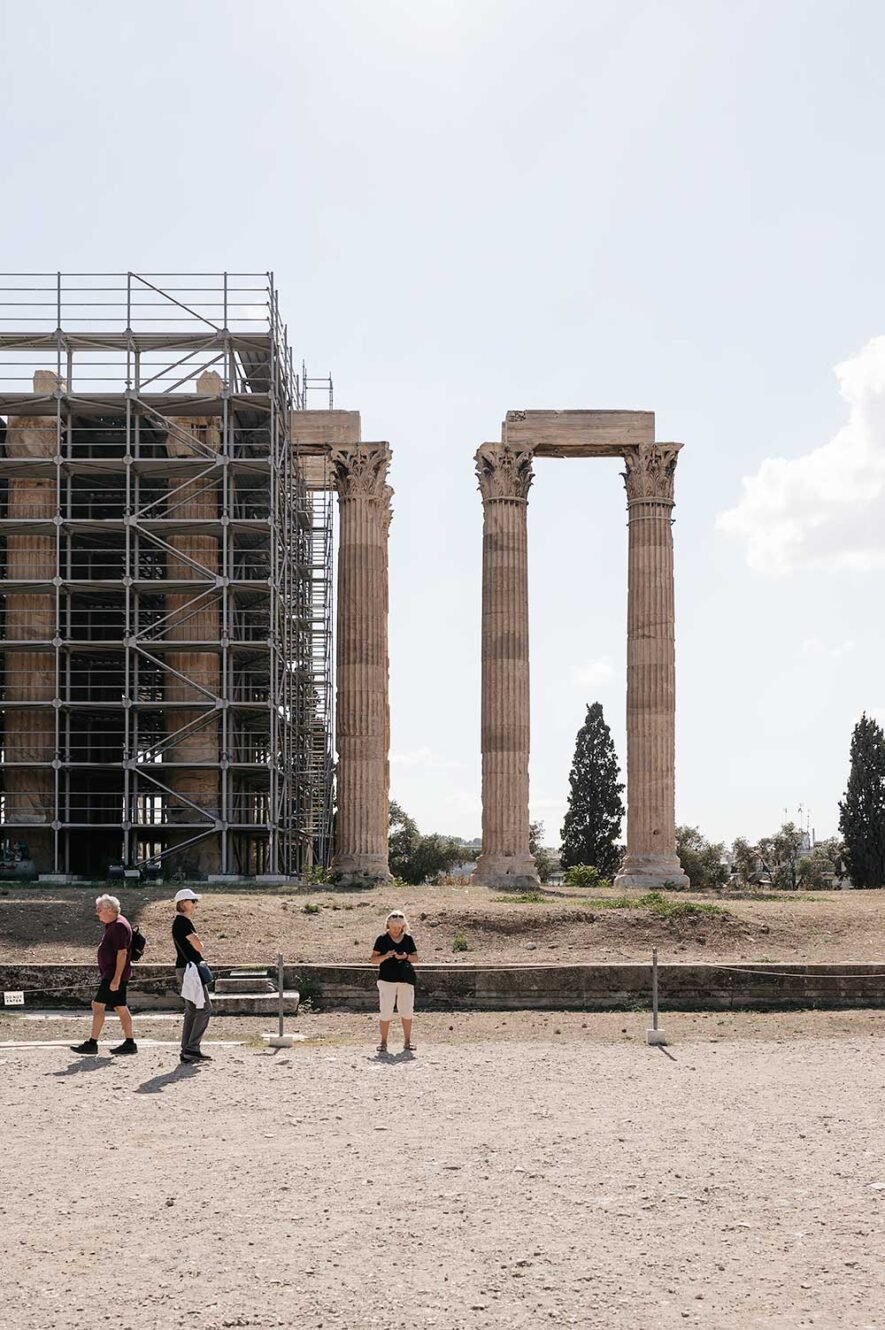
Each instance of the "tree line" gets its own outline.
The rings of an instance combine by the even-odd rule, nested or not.
[[[737,837],[727,855],[725,843],[708,841],[697,827],[683,825],[676,828],[677,852],[693,888],[769,885],[781,890],[820,889],[847,877],[856,888],[885,887],[885,735],[880,725],[864,713],[853,729],[850,746],[848,783],[840,804],[839,835],[811,847],[802,828],[787,820],[777,831],[754,842]],[[606,880],[614,876],[624,852],[619,840],[624,811],[619,766],[611,735],[599,702],[588,705],[584,723],[578,733],[569,781],[569,803],[562,830],[562,868],[583,865],[595,868]]]
[[[727,850],[724,842],[707,841],[697,826],[683,825],[676,828],[677,851],[684,870],[694,889],[771,887],[778,890],[822,889],[847,877],[855,887],[885,887],[885,734],[878,723],[864,713],[854,728],[850,743],[848,783],[840,804],[839,835],[811,847],[802,828],[787,820],[773,833],[754,842],[738,837]],[[617,871],[625,850],[620,838],[625,811],[618,759],[601,703],[588,704],[584,721],[578,732],[569,779],[568,805],[561,833],[560,865],[563,869],[592,868],[596,881],[610,881]],[[407,884],[418,884],[442,877],[473,852],[457,837],[421,833],[415,821],[394,801],[390,806],[389,862],[392,873]],[[548,880],[556,865],[555,858],[543,844],[543,823],[531,823],[530,847],[542,882]]]

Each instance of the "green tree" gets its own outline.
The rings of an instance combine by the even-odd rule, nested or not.
[[[745,838],[736,838],[732,846],[732,852],[735,876],[741,885],[747,886],[756,881],[759,868],[759,857],[757,848],[749,843]]]
[[[577,735],[574,757],[569,779],[570,788],[569,803],[562,830],[561,862],[564,868],[579,864],[596,867],[605,877],[612,877],[618,869],[621,855],[617,842],[624,813],[622,797],[624,786],[619,780],[619,767],[609,728],[604,720],[602,705],[596,702],[587,707],[585,721]]]
[[[411,880],[405,874],[411,862],[418,847],[421,838],[417,823],[408,816],[397,802],[391,800],[389,807],[389,823],[388,862],[393,875],[407,881]]]
[[[677,826],[675,830],[677,851],[680,861],[693,889],[714,889],[722,886],[728,877],[727,868],[723,862],[724,843],[711,843],[705,839],[697,827]]]
[[[401,875],[406,882],[417,885],[430,881],[449,870],[464,859],[465,853],[463,843],[455,838],[434,834],[420,836],[417,846],[411,858],[404,866],[404,870]]]
[[[543,883],[547,883],[554,866],[554,860],[548,850],[543,846],[544,826],[542,821],[530,822],[529,835],[529,849],[535,861],[540,881]]]
[[[816,847],[809,855],[800,857],[797,868],[799,886],[805,890],[821,890],[826,889],[832,885],[835,872],[835,866],[831,860],[818,852],[820,847]]]
[[[799,883],[799,862],[803,852],[804,834],[793,822],[786,822],[774,835],[760,839],[757,848],[760,859],[770,875],[772,886],[779,890],[797,890]]]
[[[465,852],[462,842],[454,838],[433,834],[425,836],[421,834],[415,821],[407,815],[398,803],[391,801],[389,816],[388,862],[392,873],[407,883],[417,885],[425,882],[449,870],[463,859]]]
[[[854,886],[860,888],[881,888],[885,883],[885,735],[877,722],[863,713],[853,730],[850,748],[850,770],[844,799],[840,803],[840,829],[844,842],[845,866]]]

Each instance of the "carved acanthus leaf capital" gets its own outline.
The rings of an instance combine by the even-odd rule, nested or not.
[[[360,498],[381,500],[389,508],[392,491],[385,483],[391,458],[391,449],[387,443],[368,444],[333,446],[330,455],[331,465],[337,491],[341,499],[353,499]]]
[[[389,531],[393,515],[392,500],[394,493],[393,488],[385,484],[381,498],[382,506],[382,519],[385,529]]]
[[[625,470],[622,474],[629,502],[644,499],[655,499],[672,503],[674,492],[674,476],[679,452],[682,445],[675,443],[644,443],[624,450]]]
[[[512,446],[506,443],[485,443],[476,452],[476,471],[483,500],[510,499],[526,500],[533,478],[532,460],[534,455],[530,448]]]

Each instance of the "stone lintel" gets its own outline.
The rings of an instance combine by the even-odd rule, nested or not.
[[[509,410],[502,425],[502,441],[517,447],[530,447],[536,457],[621,457],[626,448],[654,442],[655,418],[653,411],[575,410]]]
[[[293,443],[300,448],[315,448],[324,449],[336,446],[356,444],[361,441],[361,424],[360,413],[356,411],[306,409],[290,412],[290,434]]]

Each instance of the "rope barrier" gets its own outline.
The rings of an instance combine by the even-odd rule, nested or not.
[[[712,968],[739,973],[786,978],[816,978],[837,979],[876,978],[885,979],[885,971],[871,973],[863,972],[847,973],[843,974],[826,971],[778,971],[766,969],[752,969],[748,967],[739,967],[713,961],[696,963],[706,965]]]

